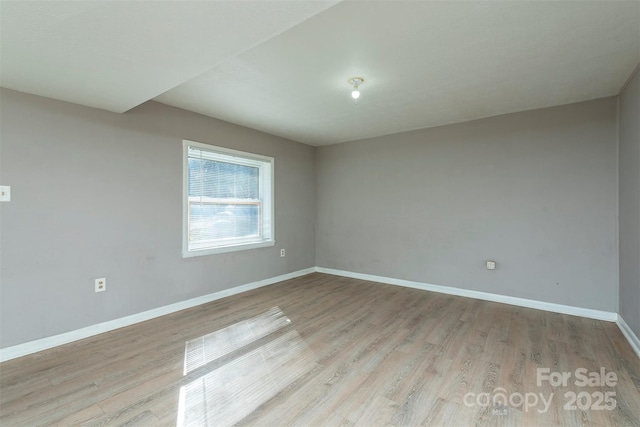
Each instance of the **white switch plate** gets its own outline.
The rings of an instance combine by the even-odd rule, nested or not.
[[[496,262],[494,261],[486,261],[486,268],[489,270],[495,270],[496,268]]]
[[[106,291],[106,278],[97,278],[99,279],[95,279],[95,292],[102,292]]]
[[[285,257],[286,255],[286,251],[285,249],[281,249],[280,253],[280,257]]]
[[[7,202],[11,200],[10,194],[11,187],[9,186],[0,186],[0,201]]]

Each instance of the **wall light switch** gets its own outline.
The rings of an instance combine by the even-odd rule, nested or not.
[[[10,193],[11,187],[9,186],[0,186],[0,202],[8,202],[11,200]]]
[[[496,262],[494,261],[486,261],[486,268],[489,270],[495,270],[496,268]]]

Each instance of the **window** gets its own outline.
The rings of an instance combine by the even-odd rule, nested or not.
[[[184,166],[183,257],[194,256],[270,246],[274,245],[273,196],[273,158],[217,147],[185,140],[183,144],[184,152]]]

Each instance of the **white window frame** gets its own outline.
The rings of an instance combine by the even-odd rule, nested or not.
[[[211,145],[183,139],[183,212],[182,251],[183,258],[190,257],[215,254],[275,246],[275,200],[274,183],[275,179],[274,172],[274,158]],[[259,167],[260,172],[259,179],[259,198],[262,204],[262,220],[260,225],[263,237],[259,238],[230,239],[227,244],[220,244],[213,246],[202,244],[192,244],[190,249],[189,238],[189,203],[188,184],[189,176],[188,169],[189,147],[204,150],[210,153],[219,160],[240,165]]]

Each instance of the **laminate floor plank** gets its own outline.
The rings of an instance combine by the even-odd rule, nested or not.
[[[341,277],[316,273],[243,293],[0,364],[0,426],[124,425],[129,426],[450,426],[640,426],[640,361],[614,323]],[[617,374],[615,384],[578,384],[579,369],[596,376],[603,370]],[[599,399],[608,393],[616,408],[598,408]],[[565,384],[552,384],[549,375],[570,375]]]

